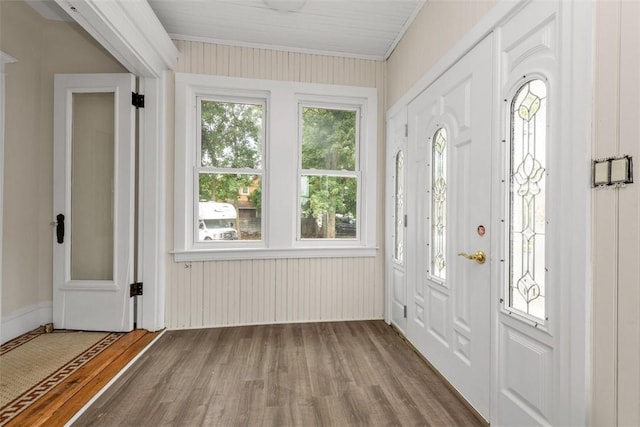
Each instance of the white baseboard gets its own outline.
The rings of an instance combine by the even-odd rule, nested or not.
[[[7,316],[2,317],[0,329],[0,343],[4,343],[14,338],[32,330],[44,324],[52,322],[52,302],[41,302],[20,309]]]

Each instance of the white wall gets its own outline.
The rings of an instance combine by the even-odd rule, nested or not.
[[[498,0],[476,0],[472,1],[448,0],[428,0],[416,17],[388,60],[387,106],[393,106],[396,101],[452,48],[495,4]]]
[[[610,189],[593,191],[593,364],[593,395],[592,416],[594,425],[640,425],[640,173],[640,83],[640,1],[597,2],[596,13],[595,65],[593,151],[595,159],[619,155],[632,155],[636,164],[633,184],[618,190]]]
[[[199,327],[260,323],[355,319],[382,319],[384,282],[383,273],[383,217],[378,214],[377,239],[379,248],[377,257],[361,258],[342,258],[223,261],[176,263],[171,255],[167,255],[166,325],[170,328]],[[378,88],[378,211],[383,212],[384,164],[384,96],[385,62],[218,45],[200,42],[176,41],[180,54],[177,72],[302,82],[347,85]],[[167,249],[173,249],[173,189],[174,149],[173,108],[174,80],[171,76],[169,88],[167,166]]]
[[[76,72],[124,72],[123,68],[77,25],[64,22],[47,21],[22,1],[1,1],[0,49],[15,58],[18,62],[6,66],[6,97],[3,220],[2,317],[2,342],[51,320],[53,228],[50,224],[53,219],[52,205],[53,99],[53,74]]]

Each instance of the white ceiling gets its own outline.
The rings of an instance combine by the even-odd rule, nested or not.
[[[225,44],[289,50],[374,59],[386,59],[391,53],[408,26],[424,4],[424,0],[207,0],[147,0],[169,35],[175,39],[206,41]],[[68,15],[51,0],[26,0],[29,4],[47,19],[69,19]],[[286,3],[304,3],[300,9],[292,12],[275,11],[266,4]]]
[[[424,0],[307,0],[299,10],[294,12],[284,12],[273,10],[262,0],[150,0],[149,3],[165,28],[172,38],[211,41],[221,43],[299,50],[368,58],[384,59],[389,55],[415,15],[423,5]]]

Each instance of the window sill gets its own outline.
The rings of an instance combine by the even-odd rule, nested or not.
[[[172,252],[175,262],[203,261],[234,260],[275,259],[300,258],[341,258],[364,257],[375,257],[378,251],[378,247],[344,246],[339,247],[275,249],[257,248],[202,249],[184,250],[176,250]]]

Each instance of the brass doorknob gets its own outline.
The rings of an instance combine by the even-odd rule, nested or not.
[[[462,256],[466,258],[471,260],[475,260],[478,264],[484,264],[486,260],[486,254],[482,251],[477,251],[473,254],[468,254],[464,252],[459,253],[458,256]]]

